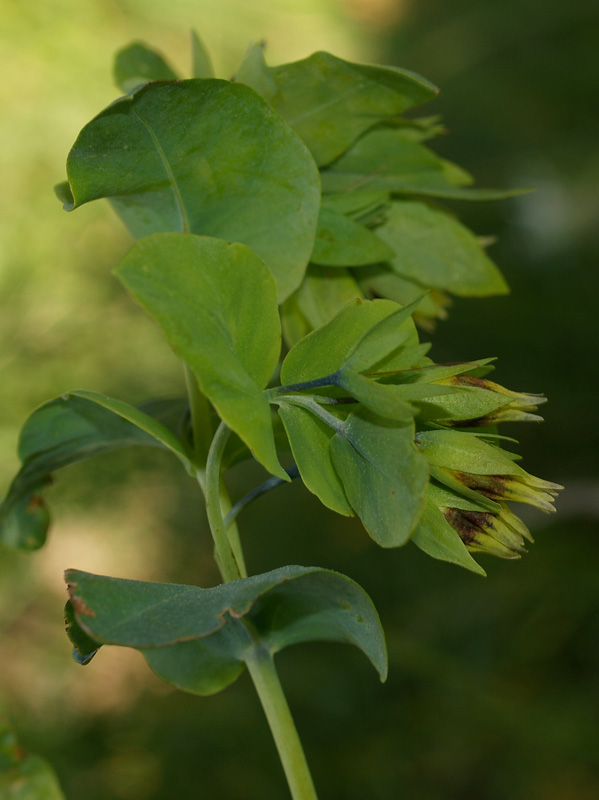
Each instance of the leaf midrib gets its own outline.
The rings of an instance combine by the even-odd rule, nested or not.
[[[135,108],[132,108],[132,112],[146,129],[151,137],[165,169],[174,194],[181,218],[183,233],[191,233],[191,228],[181,193],[171,166],[163,149],[154,131],[138,112]]]

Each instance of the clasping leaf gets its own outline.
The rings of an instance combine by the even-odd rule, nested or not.
[[[78,660],[87,662],[100,645],[109,644],[131,647],[142,652],[150,667],[164,680],[186,691],[199,694],[212,694],[232,683],[243,670],[245,661],[262,652],[275,653],[287,646],[308,641],[332,641],[353,644],[363,651],[384,681],[387,669],[384,635],[375,608],[367,594],[353,581],[338,573],[318,568],[287,566],[267,573],[206,589],[193,586],[141,582],[100,576],[69,569],[65,575],[71,597],[67,610],[68,633],[79,655]]]

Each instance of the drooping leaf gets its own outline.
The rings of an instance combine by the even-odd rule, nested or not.
[[[360,135],[378,122],[392,117],[415,105],[428,101],[435,96],[437,89],[422,77],[408,71],[393,67],[382,67],[350,63],[325,52],[317,52],[308,58],[292,63],[270,68],[270,73],[274,79],[276,90],[264,80],[263,73],[247,67],[248,55],[242,68],[237,74],[237,80],[245,79],[256,91],[266,88],[265,96],[280,115],[293,127],[308,146],[319,166],[330,163],[348,148]]]
[[[280,349],[280,330],[275,281],[263,262],[247,247],[241,244],[228,244],[220,239],[172,233],[151,235],[136,243],[117,268],[117,274],[132,295],[160,326],[172,348],[194,370],[200,387],[228,426],[240,436],[263,465],[279,477],[286,477],[276,455],[269,405],[262,392],[277,365]]]
[[[113,69],[115,84],[126,93],[127,93],[150,81],[169,80],[177,80],[179,76],[162,56],[142,42],[134,42],[122,49],[116,54]]]
[[[424,494],[428,479],[427,461],[417,452],[413,442],[414,430],[413,423],[405,424],[384,419],[362,408],[349,415],[345,422],[343,434],[336,433],[331,443],[333,462],[351,505],[371,537],[382,547],[400,546],[406,543],[415,529],[424,505]]]
[[[210,57],[202,41],[196,31],[192,30],[191,34],[192,54],[192,77],[205,79],[214,77],[214,73]]]
[[[312,263],[322,266],[337,267],[351,267],[377,263],[392,258],[395,252],[392,248],[379,239],[375,233],[341,213],[326,207],[321,207],[313,252],[311,256]]]
[[[386,675],[386,653],[383,633],[372,601],[358,585],[343,575],[323,569],[289,566],[271,572],[207,589],[190,586],[150,583],[105,577],[73,570],[66,573],[74,620],[68,632],[76,646],[80,628],[98,645],[109,644],[131,647],[141,651],[149,665],[162,679],[186,691],[199,694],[215,693],[233,682],[243,669],[244,662],[266,652],[272,655],[289,645],[307,641],[334,641],[354,644],[364,652],[384,679]]]
[[[400,194],[410,194],[457,199],[484,200],[500,199],[521,194],[529,189],[507,190],[494,190],[471,188],[472,178],[457,166],[439,157],[430,149],[405,135],[399,129],[379,128],[368,133],[358,140],[351,149],[321,173],[323,193],[349,191],[358,186],[371,191],[389,191]]]
[[[81,131],[67,159],[68,186],[62,185],[58,191],[68,211],[99,197],[108,197],[135,237],[143,237],[155,232],[190,232],[245,243],[263,259],[276,277],[281,301],[300,284],[313,247],[320,198],[318,170],[306,148],[285,122],[249,87],[224,81],[192,79],[178,82],[153,82],[108,107]]]
[[[395,255],[389,262],[393,270],[403,277],[415,280],[422,285],[448,291],[461,296],[484,296],[492,294],[502,294],[508,291],[505,281],[474,235],[452,216],[421,202],[411,201],[394,202],[387,213],[387,220],[377,230],[377,235],[393,249]]]
[[[165,448],[174,453],[190,473],[194,473],[195,468],[182,442],[159,420],[128,404],[93,392],[75,391],[47,403],[36,410],[27,421],[22,430],[19,443],[19,456],[23,464],[0,507],[0,543],[14,549],[37,549],[44,544],[50,521],[49,514],[40,493],[51,480],[52,473],[65,466],[98,454],[133,445],[143,445]]]
[[[286,430],[295,462],[298,467],[302,480],[308,489],[318,497],[325,506],[345,516],[352,516],[353,512],[331,458],[330,443],[335,432],[306,409],[281,402],[278,411]]]

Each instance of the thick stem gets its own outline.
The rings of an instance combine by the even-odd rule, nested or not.
[[[256,645],[246,662],[270,726],[288,782],[293,800],[318,800],[314,788],[302,747],[271,656],[256,639]],[[229,582],[242,578],[242,572],[233,550],[240,546],[238,538],[233,548],[227,536],[223,514],[223,505],[230,504],[227,496],[224,503],[222,498],[221,461],[231,431],[222,421],[208,453],[205,482],[205,495],[208,520],[214,541],[216,559],[224,581]]]
[[[317,800],[317,796],[299,737],[277,674],[272,655],[259,650],[254,658],[249,659],[246,663],[267,718],[289,786],[293,800]]]

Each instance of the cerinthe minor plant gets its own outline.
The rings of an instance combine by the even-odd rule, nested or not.
[[[434,97],[436,89],[421,77],[400,69],[352,64],[325,53],[274,68],[266,66],[261,46],[251,47],[232,81],[213,79],[202,44],[193,36],[194,78],[180,81],[160,55],[137,43],[117,55],[115,74],[125,94],[84,127],[67,158],[68,181],[56,189],[67,210],[106,197],[137,241],[115,271],[125,288],[159,326],[185,371],[188,398],[153,401],[139,408],[94,392],[72,391],[36,409],[23,428],[19,448],[22,465],[1,507],[1,539],[6,546],[31,550],[43,545],[50,519],[40,493],[56,469],[101,452],[137,444],[165,448],[177,458],[203,494],[222,584],[212,588],[123,580],[68,569],[67,629],[77,661],[87,664],[103,644],[139,649],[155,674],[184,691],[205,695],[224,689],[247,667],[265,710],[294,800],[317,797],[273,660],[281,648],[313,639],[353,643],[366,654],[384,681],[387,670],[385,639],[375,608],[365,591],[348,577],[319,567],[287,566],[248,577],[236,521],[252,498],[297,477],[329,508],[344,516],[357,515],[373,540],[384,548],[413,543],[430,555],[484,575],[472,552],[516,559],[531,535],[507,503],[518,500],[551,512],[557,485],[529,475],[503,447],[495,426],[504,421],[534,420],[543,396],[511,392],[486,378],[491,360],[435,365],[413,322],[429,326],[444,314],[449,295],[478,296],[506,292],[505,282],[476,237],[441,204],[444,199],[493,199],[511,194],[472,188],[470,175],[423,144],[442,131],[438,117],[404,118],[401,113]],[[233,506],[222,478],[233,464],[253,457],[273,476]]]

